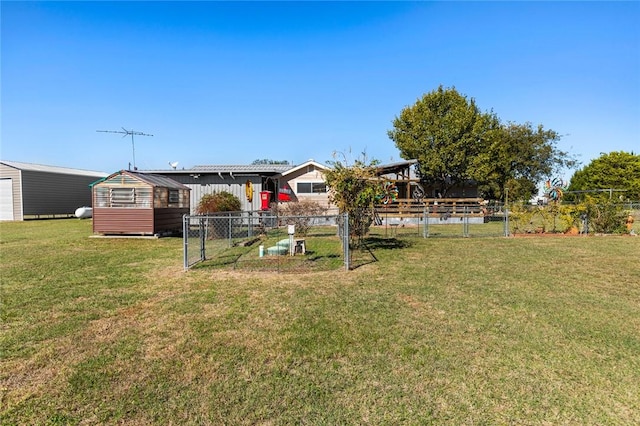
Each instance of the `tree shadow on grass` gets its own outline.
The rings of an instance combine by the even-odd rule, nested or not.
[[[413,245],[412,242],[395,238],[386,238],[382,237],[372,236],[366,238],[362,240],[362,244],[366,246],[372,250],[377,249],[386,250],[401,249],[410,247]]]
[[[359,245],[351,249],[351,256],[350,269],[356,269],[362,266],[379,261],[375,254],[375,251],[380,250],[393,250],[405,248],[412,246],[411,242],[394,238],[387,238],[370,236],[361,240]]]

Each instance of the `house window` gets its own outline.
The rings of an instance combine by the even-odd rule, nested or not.
[[[179,203],[180,199],[178,190],[169,190],[169,202],[170,204]]]
[[[297,182],[297,194],[323,194],[327,192],[327,188],[326,183],[322,182]]]

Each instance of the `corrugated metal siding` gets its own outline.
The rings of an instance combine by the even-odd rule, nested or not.
[[[91,191],[88,185],[95,181],[96,176],[72,175],[31,171],[22,171],[23,215],[32,215],[73,214],[78,207],[91,206]]]
[[[1,164],[0,165],[0,177],[12,179],[13,208],[13,220],[21,221],[24,218],[22,204],[22,183],[21,170]]]
[[[93,229],[94,233],[105,234],[139,234],[152,235],[156,233],[154,229],[154,209],[150,208],[145,209],[139,208],[134,209],[128,208],[93,208]]]
[[[188,175],[172,175],[172,179],[182,183],[191,189],[190,199],[191,213],[189,214],[194,214],[201,199],[204,195],[223,191],[231,193],[240,199],[241,203],[241,207],[243,211],[252,211],[260,209],[260,191],[262,191],[262,178],[258,176],[238,176],[234,179],[227,175],[223,175],[223,179],[216,175],[201,174],[197,179]],[[245,186],[247,180],[251,180],[253,187],[253,199],[250,203],[246,198]]]

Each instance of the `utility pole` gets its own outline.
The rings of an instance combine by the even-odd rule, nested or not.
[[[133,169],[137,171],[135,156],[135,152],[134,135],[143,136],[154,136],[151,134],[147,134],[142,132],[138,132],[133,130],[128,130],[123,127],[122,126],[122,130],[115,131],[109,130],[97,130],[97,132],[116,133],[121,134],[124,136],[131,135],[132,148],[133,160]]]

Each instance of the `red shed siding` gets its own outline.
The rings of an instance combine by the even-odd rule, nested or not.
[[[187,208],[156,208],[154,211],[154,222],[155,233],[172,232],[181,232],[183,224],[183,215],[189,214],[190,210],[187,206]]]
[[[168,232],[180,232],[182,229],[183,215],[189,214],[189,208],[167,208],[145,209],[119,208],[95,208],[93,211],[93,229],[94,233],[105,234],[136,234],[151,235]]]
[[[151,208],[146,209],[122,208],[94,208],[93,213],[93,229],[94,233],[107,234],[155,234],[154,225],[154,210]]]

